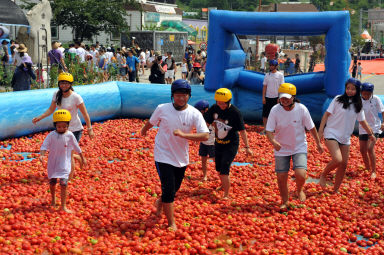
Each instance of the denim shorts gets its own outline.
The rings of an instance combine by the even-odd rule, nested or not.
[[[290,160],[292,157],[293,165],[293,169],[303,169],[307,170],[307,153],[298,153],[293,155],[287,156],[275,156],[275,171],[278,173],[285,173],[289,171],[290,167]]]
[[[49,181],[51,185],[56,185],[58,179],[59,179],[61,187],[62,186],[67,186],[68,184],[68,180],[67,178],[51,178]]]

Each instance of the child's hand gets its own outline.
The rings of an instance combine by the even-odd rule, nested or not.
[[[183,137],[184,133],[179,129],[177,129],[173,131],[173,134],[176,136]]]
[[[281,144],[279,142],[275,141],[274,140],[273,145],[274,149],[277,151],[279,151],[281,148]]]
[[[44,156],[40,156],[39,159],[41,163],[44,163]]]
[[[87,166],[87,161],[84,157],[82,163],[83,166]]]

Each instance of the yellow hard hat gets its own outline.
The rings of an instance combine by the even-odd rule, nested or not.
[[[63,81],[67,81],[71,83],[75,80],[74,79],[72,75],[73,74],[62,72],[64,73],[60,73],[58,77],[58,82]]]
[[[281,84],[278,90],[279,96],[279,98],[284,97],[286,97],[291,98],[291,97],[296,95],[296,88],[293,84],[289,83],[284,83],[282,84]]]
[[[226,88],[221,88],[217,90],[216,90],[214,98],[217,101],[227,102],[231,100],[232,98],[232,94],[230,90]]]
[[[54,123],[59,122],[70,122],[71,119],[71,115],[69,111],[64,109],[60,109],[62,110],[58,110],[53,113],[53,121]]]

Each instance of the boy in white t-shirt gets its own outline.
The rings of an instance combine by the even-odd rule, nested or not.
[[[307,151],[306,130],[309,130],[316,142],[318,151],[322,153],[323,151],[317,131],[307,108],[296,99],[296,88],[293,84],[287,83],[283,83],[278,90],[279,94],[280,104],[276,105],[271,109],[266,128],[266,133],[269,140],[274,147],[275,161],[275,169],[277,176],[279,189],[282,202],[281,208],[287,208],[289,199],[288,186],[288,172],[290,168],[290,163],[291,157],[293,162],[293,169],[295,172],[297,191],[300,201],[305,201],[306,197],[304,190],[304,186],[306,177],[307,165]]]
[[[370,83],[363,83],[361,95],[362,99],[364,113],[367,122],[371,128],[377,139],[384,129],[384,125],[378,115],[381,114],[384,120],[384,107],[382,102],[379,97],[373,95],[374,85]],[[359,126],[359,139],[360,149],[366,169],[371,171],[371,178],[374,179],[376,178],[376,157],[374,148],[375,142],[368,139],[368,134],[360,124]]]
[[[215,130],[213,125],[208,125],[209,133],[210,133],[208,141],[204,141],[200,143],[199,148],[199,156],[201,156],[202,164],[203,177],[203,181],[207,181],[207,164],[208,158],[214,158],[215,156]],[[193,106],[197,109],[204,115],[208,110],[209,108],[209,102],[205,100],[200,100]]]
[[[71,121],[71,115],[69,111],[63,109],[61,110],[57,110],[53,115],[53,121],[56,130],[48,134],[41,147],[40,160],[43,164],[46,151],[49,150],[48,163],[48,177],[50,181],[50,191],[52,199],[52,206],[56,206],[56,198],[55,194],[57,179],[60,179],[61,193],[61,210],[69,213],[73,212],[66,208],[67,188],[68,180],[72,179],[71,162],[72,152],[75,151],[80,154],[83,164],[86,164],[86,160],[83,156],[82,152],[76,139],[72,132],[68,130],[70,119]]]
[[[324,137],[326,146],[331,154],[332,160],[327,165],[321,174],[319,184],[324,190],[326,187],[326,177],[328,173],[337,168],[333,190],[334,194],[338,192],[346,171],[349,156],[350,144],[350,138],[353,132],[356,120],[359,122],[369,135],[369,139],[376,141],[374,135],[365,118],[360,93],[361,82],[353,77],[347,80],[345,87],[345,93],[334,98],[322,118],[319,130],[319,134],[320,138]]]
[[[177,228],[174,217],[174,202],[175,194],[179,189],[183,180],[186,168],[189,163],[188,140],[197,141],[206,141],[209,137],[209,131],[202,115],[198,110],[187,104],[191,95],[191,87],[186,80],[179,79],[173,82],[171,86],[171,97],[173,102],[159,105],[141,131],[141,136],[146,136],[148,130],[157,124],[159,127],[155,140],[154,157],[157,170],[161,182],[162,194],[161,198],[156,201],[157,215],[160,216],[163,208],[168,221],[168,226],[175,231]],[[193,128],[196,128],[196,133],[191,133]]]

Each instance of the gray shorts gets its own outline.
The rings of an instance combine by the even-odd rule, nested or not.
[[[293,165],[293,169],[303,169],[307,170],[307,153],[298,153],[293,155],[287,156],[275,156],[275,172],[280,173],[285,173],[289,171],[290,167],[290,159],[292,158]]]

